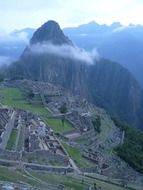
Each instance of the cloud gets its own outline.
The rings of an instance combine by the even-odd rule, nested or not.
[[[113,30],[112,32],[114,33],[123,31],[124,30],[129,27],[127,26],[120,26],[122,27],[118,27],[114,29]]]
[[[12,58],[5,56],[1,56],[0,54],[0,66],[4,65],[8,65],[14,61]]]
[[[15,42],[23,42],[27,44],[29,40],[28,35],[29,34],[23,31],[20,31],[16,33],[17,32],[13,33],[15,32],[11,33],[8,33],[3,30],[0,30],[0,41],[1,43],[5,43],[10,42],[8,43]]]
[[[34,0],[0,0],[0,19],[0,26],[10,31],[16,28],[18,29],[27,27],[27,26],[36,28],[48,20],[55,20],[60,23],[61,27],[73,26],[77,26],[77,25],[89,22],[92,20],[94,20],[101,24],[102,23],[110,24],[115,21],[119,21],[123,24],[126,25],[130,23],[139,24],[143,24],[143,13],[142,9],[143,5],[143,0],[122,0],[118,1],[112,0],[82,0],[74,0],[70,1],[56,0],[52,1],[48,0],[36,0],[36,4]]]
[[[17,33],[14,37],[14,39],[16,39],[20,41],[22,41],[28,43],[29,42],[28,33],[24,31],[20,31],[22,32],[17,32]]]
[[[99,59],[99,55],[95,49],[93,51],[89,52],[85,51],[84,49],[80,49],[80,48],[64,44],[65,45],[52,45],[54,44],[47,42],[49,43],[44,42],[46,43],[38,43],[34,45],[30,46],[30,51],[35,54],[44,54],[46,53],[55,55],[60,57],[67,58],[84,62],[88,64],[94,64],[97,59]]]
[[[115,32],[120,32],[126,30],[127,29],[134,28],[138,27],[135,25],[130,25],[126,26],[123,26],[115,28],[112,32],[114,33]]]

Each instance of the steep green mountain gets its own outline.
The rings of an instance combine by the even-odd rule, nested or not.
[[[90,101],[102,107],[106,108],[109,113],[121,119],[126,121],[132,125],[139,127],[142,127],[143,102],[142,99],[143,96],[142,91],[137,82],[128,70],[118,64],[102,58],[98,59],[91,54],[82,50],[80,50],[72,44],[72,43],[64,34],[57,23],[53,21],[49,21],[41,26],[34,34],[30,42],[30,44],[25,50],[20,58],[19,62],[15,63],[10,67],[9,71],[9,75],[14,77],[21,76],[35,80],[39,80],[46,81],[50,82],[56,85],[60,85],[71,91],[76,94],[80,94],[81,96],[86,98]]]

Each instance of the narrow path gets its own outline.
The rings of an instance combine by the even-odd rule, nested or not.
[[[23,170],[29,177],[38,182],[42,184],[47,187],[48,186],[49,186],[46,182],[34,176],[30,173],[24,168],[23,169]]]
[[[73,160],[69,157],[69,161],[73,168],[77,174],[81,174],[82,173],[78,167]]]
[[[57,185],[53,185],[52,183],[52,185],[47,183],[47,182],[44,181],[37,177],[33,175],[28,171],[24,168],[24,172],[27,174],[25,175],[36,181],[36,182],[40,182],[38,183],[42,184],[43,187],[41,188],[47,190],[49,189],[52,190],[59,190],[59,187]]]

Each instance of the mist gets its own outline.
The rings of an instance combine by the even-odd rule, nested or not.
[[[15,32],[17,31],[10,33],[8,33],[0,29],[0,41],[1,43],[5,43],[9,42],[7,43],[20,42],[25,42],[27,45],[29,41],[28,34],[27,33],[23,31],[19,32]]]
[[[97,49],[94,49],[90,52],[87,51],[83,49],[81,49],[77,47],[64,44],[65,45],[55,45],[51,43],[47,42],[43,43],[38,43],[34,45],[30,46],[30,51],[35,54],[43,54],[47,53],[55,55],[60,57],[67,58],[84,62],[88,64],[94,64],[96,60],[100,59],[99,58],[99,55],[96,50]]]
[[[10,57],[6,56],[1,56],[0,54],[0,66],[7,65],[8,65],[14,61],[15,60]]]

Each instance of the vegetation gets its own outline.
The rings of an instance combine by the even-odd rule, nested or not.
[[[64,124],[64,126],[61,119],[53,118],[46,118],[45,120],[48,125],[53,129],[55,133],[63,133],[73,130],[73,128],[71,124],[67,121],[65,119]]]
[[[41,115],[47,116],[50,113],[41,105],[34,105],[34,107],[31,103],[27,102],[24,96],[24,95],[19,89],[15,88],[7,88],[5,87],[0,89],[1,99],[0,99],[2,104],[7,105],[13,107],[14,107],[25,110],[40,114]]]
[[[64,103],[59,109],[62,115],[63,113],[64,115],[67,111],[66,103]],[[65,120],[65,116],[63,115],[61,118],[62,124],[64,128]]]
[[[38,171],[38,172],[30,170],[27,171],[40,180],[49,184],[57,185],[62,184],[64,185],[66,190],[82,190],[87,189],[87,188],[90,184],[93,188],[94,183],[96,183],[98,187],[99,186],[105,190],[123,190],[127,188],[119,187],[119,186],[108,183],[101,180],[84,177],[84,183],[83,180],[83,176],[78,175],[74,174],[68,175],[55,174],[51,173],[43,172]],[[18,183],[21,182],[26,183],[33,186],[42,188],[43,184],[29,177],[20,171],[16,170],[12,168],[8,168],[0,166],[0,180],[2,181],[6,181]],[[82,183],[83,181],[83,185]],[[138,189],[139,190],[139,187]],[[140,189],[141,190],[141,187]]]
[[[108,190],[123,190],[128,189],[130,188],[125,188],[117,185],[106,182],[99,179],[91,178],[89,178],[85,176],[83,177],[82,175],[70,174],[64,175],[58,174],[60,175],[54,174],[50,174],[46,172],[39,172],[31,171],[32,175],[46,182],[48,181],[51,184],[62,184],[64,185],[66,190],[78,190],[91,189],[88,187],[92,187],[93,190],[94,188],[95,183],[97,187],[101,187],[101,189]]]
[[[99,134],[101,131],[101,120],[99,115],[95,120],[92,121],[92,122],[94,126],[95,132],[96,130]]]
[[[66,113],[67,111],[67,109],[66,104],[63,104],[59,109],[62,114]]]
[[[62,133],[67,132],[72,130],[73,128],[69,122],[65,120],[64,122],[64,126],[61,119],[53,118],[48,118],[47,116],[51,115],[50,114],[47,109],[44,108],[42,104],[36,104],[32,102],[32,103],[26,101],[26,97],[30,95],[30,97],[32,96],[33,98],[32,92],[27,89],[23,90],[23,93],[20,89],[14,88],[6,88],[6,87],[0,89],[1,99],[0,99],[2,104],[7,105],[13,107],[19,108],[24,110],[33,112],[38,114],[42,116],[43,120],[53,129],[55,133]]]
[[[87,139],[85,137],[79,136],[81,137],[78,137],[75,139],[75,143],[76,142],[79,144],[86,144],[87,143]]]
[[[6,167],[0,166],[0,181],[7,181],[17,183],[21,182],[26,183],[33,186],[40,187],[41,185],[42,184],[38,184],[40,183],[24,175],[19,171],[16,170],[12,168],[8,168]]]
[[[141,130],[130,127],[127,125],[120,122],[115,119],[113,119],[115,124],[123,130],[125,131],[125,136],[124,143],[121,145],[120,145],[115,149],[118,155],[119,156],[127,162],[129,163],[129,165],[138,171],[143,173],[143,132]]]
[[[30,91],[27,93],[28,98],[30,99],[34,98],[34,94],[32,90],[28,90]]]
[[[101,132],[99,133],[99,137],[102,142],[102,143],[106,143],[108,140],[108,136],[110,132],[110,130],[111,132],[114,126],[114,124],[112,120],[110,119],[109,119],[108,115],[104,114],[104,117],[101,118],[100,116],[101,124]]]
[[[88,168],[92,167],[95,167],[96,165],[88,160],[82,157],[81,152],[76,148],[69,145],[65,143],[63,143],[63,145],[66,150],[70,156],[75,162],[78,166],[80,166],[84,168],[85,167],[90,167]]]
[[[10,136],[7,144],[6,149],[10,150],[14,150],[15,149],[15,145],[18,131],[16,130],[18,129],[13,129]]]
[[[58,184],[56,185],[61,184],[65,186],[65,188],[63,189],[70,190],[83,190],[87,189],[87,185],[84,185],[80,183],[80,181],[75,178],[73,178],[70,176],[63,175],[59,174],[60,175],[54,174],[49,174],[45,172],[36,172],[32,171],[32,175],[35,176],[40,179],[45,181],[46,183],[47,181],[51,184],[55,184],[53,185]]]
[[[25,134],[25,130],[23,125],[20,129],[20,132],[17,146],[16,149],[17,147],[17,151],[20,151],[22,149],[24,142]]]

